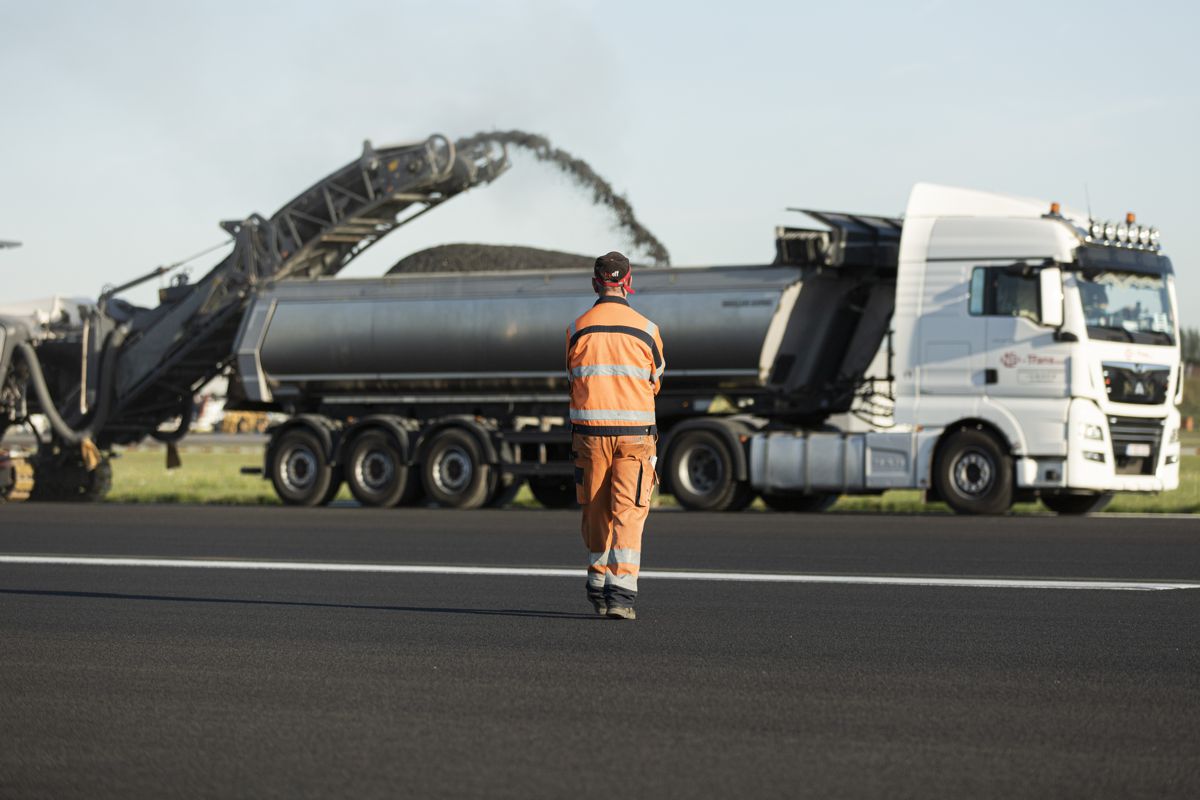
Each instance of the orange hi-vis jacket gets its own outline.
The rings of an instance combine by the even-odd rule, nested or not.
[[[568,328],[566,355],[568,378],[570,382],[570,417],[574,434],[616,436],[656,434],[655,417],[655,397],[659,392],[665,365],[662,342],[657,325],[632,309],[624,298],[604,295]]]

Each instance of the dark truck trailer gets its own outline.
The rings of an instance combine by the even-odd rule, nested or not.
[[[464,508],[504,501],[527,478],[535,496],[550,507],[575,503],[567,412],[568,392],[564,360],[566,327],[595,301],[587,271],[456,272],[448,274],[395,275],[377,279],[280,281],[258,292],[245,318],[234,347],[241,392],[233,406],[286,412],[292,419],[273,430],[263,467],[283,501],[305,506],[328,502],[344,479],[360,502],[371,505],[397,505],[425,495],[443,505]],[[747,473],[748,436],[771,426],[818,427],[831,415],[849,411],[863,391],[865,371],[883,344],[892,310],[899,222],[811,211],[830,231],[780,230],[776,265],[636,269],[634,307],[661,326],[667,367],[657,406],[663,486],[689,508],[733,509],[754,499]]]

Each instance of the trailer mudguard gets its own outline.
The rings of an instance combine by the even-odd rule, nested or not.
[[[441,431],[451,427],[462,428],[471,434],[477,441],[488,464],[499,464],[501,460],[490,431],[473,417],[462,415],[456,415],[441,419],[422,430],[413,450],[414,453],[419,453],[423,457],[428,443]]]
[[[410,430],[405,426],[402,418],[392,415],[380,414],[366,417],[356,422],[352,426],[341,433],[338,458],[339,463],[344,460],[346,454],[342,452],[345,443],[352,442],[358,434],[365,430],[374,429],[382,430],[394,437],[400,450],[402,460],[405,465],[411,465],[414,461],[413,457],[415,450],[410,444]]]
[[[269,430],[271,438],[265,452],[266,461],[269,465],[272,452],[278,439],[287,431],[300,427],[306,428],[319,438],[324,448],[326,457],[332,466],[340,463],[340,442],[342,438],[342,433],[337,423],[324,416],[315,414],[302,414],[294,417]],[[265,474],[270,474],[268,468]]]

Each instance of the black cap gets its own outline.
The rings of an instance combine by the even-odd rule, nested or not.
[[[612,251],[596,259],[594,269],[594,276],[600,281],[606,283],[617,283],[623,280],[630,272],[630,265],[628,260],[621,252]]]

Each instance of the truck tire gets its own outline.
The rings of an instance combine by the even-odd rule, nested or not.
[[[950,434],[940,447],[934,465],[933,484],[940,497],[958,514],[988,515],[1005,514],[1013,503],[1013,462],[1008,452],[993,436],[979,429],[965,428]]]
[[[350,445],[344,467],[346,481],[352,494],[362,505],[389,508],[401,503],[409,486],[409,468],[404,462],[403,453],[391,435],[381,430],[369,429],[356,436]]]
[[[326,506],[332,503],[340,492],[343,481],[338,470],[335,469],[330,485],[321,500],[317,505],[322,506]]]
[[[762,500],[772,511],[790,513],[818,513],[827,510],[837,501],[839,495],[830,493],[816,493],[808,494],[788,492],[786,493],[762,494]]]
[[[1068,494],[1044,495],[1041,499],[1044,505],[1050,510],[1060,515],[1084,515],[1101,511],[1114,499],[1112,493],[1101,493],[1099,494]]]
[[[447,428],[436,435],[427,447],[421,468],[422,483],[429,498],[441,506],[462,509],[476,509],[482,507],[489,499],[493,486],[491,479],[491,466],[485,463],[478,443],[471,434],[458,428]]]
[[[684,509],[703,511],[725,511],[742,509],[754,499],[752,489],[736,480],[735,461],[727,443],[721,435],[711,430],[697,429],[681,433],[672,443],[668,454],[667,473],[672,494]]]
[[[568,475],[538,476],[529,478],[529,484],[531,492],[536,500],[543,506],[550,509],[569,509],[578,508],[576,485],[572,476]]]
[[[524,480],[511,475],[501,475],[499,468],[492,468],[490,480],[492,485],[485,507],[490,508],[502,508],[512,504],[524,484]]]
[[[315,434],[302,428],[293,428],[283,433],[271,446],[269,462],[270,476],[277,494],[284,504],[311,507],[325,504],[332,500],[331,491],[334,481],[334,472],[325,453],[324,445]]]

